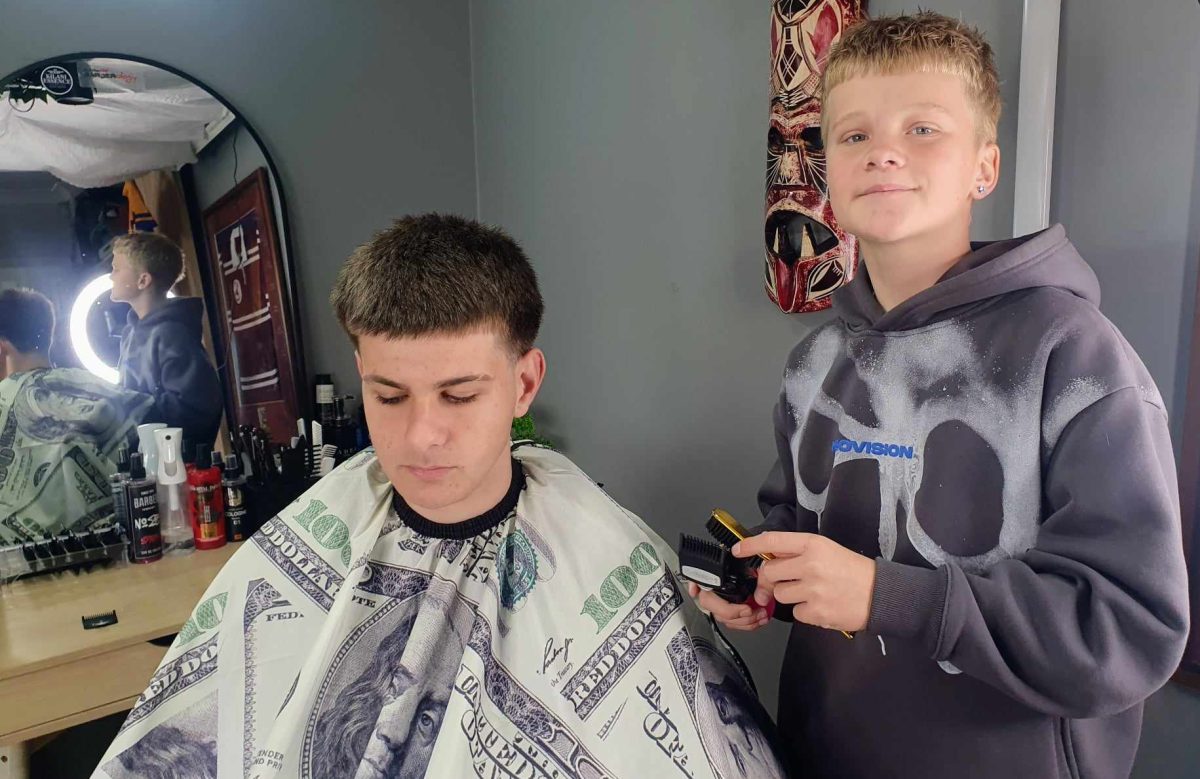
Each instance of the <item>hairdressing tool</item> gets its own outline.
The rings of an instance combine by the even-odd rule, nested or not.
[[[82,570],[89,570],[92,564],[107,565],[126,560],[128,543],[122,534],[123,528],[104,526],[85,531],[77,531],[6,546],[0,546],[0,582],[9,583],[30,575],[65,570],[70,570],[77,574]]]
[[[84,630],[94,629],[111,625],[118,622],[116,611],[114,610],[108,612],[99,614],[81,617]]]
[[[282,479],[286,482],[295,482],[303,480],[308,476],[309,471],[306,467],[307,453],[300,443],[298,445],[280,450],[282,469]]]
[[[710,590],[730,603],[745,604],[755,608],[760,607],[753,597],[756,587],[755,569],[760,560],[737,558],[722,544],[681,533],[678,552],[681,567],[680,575],[705,589]],[[773,616],[775,603],[773,599],[765,608],[769,617]]]
[[[678,551],[681,568],[680,572],[683,577],[712,591],[731,603],[747,603],[755,592],[756,582],[748,563],[735,557],[723,546],[717,543],[686,534],[681,534]]]
[[[314,478],[320,478],[331,472],[336,462],[338,447],[334,444],[324,442],[324,424],[313,421],[312,426],[312,441],[311,445],[312,459],[310,475]]]
[[[722,509],[714,508],[706,524],[706,528],[713,537],[724,547],[730,549],[740,541],[752,535],[730,514]],[[747,566],[751,569],[756,569],[761,562],[775,559],[774,555],[765,552],[757,555],[757,558],[747,562]],[[852,633],[845,631],[840,631],[848,640],[854,637]],[[768,607],[769,613],[773,613],[774,601]]]
[[[714,508],[706,524],[706,528],[713,537],[719,542],[730,549],[740,541],[752,535],[731,515],[722,509]],[[769,553],[762,553],[757,556],[763,561],[774,559],[774,556]]]

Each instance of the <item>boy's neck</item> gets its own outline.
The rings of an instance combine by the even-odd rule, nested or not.
[[[165,295],[147,292],[141,295],[130,302],[131,307],[137,315],[139,320],[145,319],[151,313],[159,309],[166,303],[167,299]]]
[[[875,244],[860,242],[862,257],[867,266],[875,295],[884,311],[889,311],[910,298],[935,285],[941,277],[971,250],[968,229],[966,225],[962,230],[940,230],[933,236],[924,236],[905,243],[889,244]]]
[[[41,368],[49,368],[50,364],[47,356],[38,352],[7,354],[4,360],[4,365],[0,367],[4,374],[0,379],[20,373]]]

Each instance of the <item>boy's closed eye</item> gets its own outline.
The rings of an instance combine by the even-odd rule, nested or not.
[[[442,398],[447,402],[454,405],[463,405],[474,401],[478,398],[478,393],[469,395],[458,395],[450,393],[443,393]],[[407,395],[391,396],[384,396],[376,394],[376,398],[377,402],[385,406],[391,406],[396,405],[407,399]]]

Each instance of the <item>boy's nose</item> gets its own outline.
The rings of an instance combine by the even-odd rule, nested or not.
[[[869,151],[866,158],[866,163],[868,168],[879,168],[898,167],[903,165],[903,156],[894,145],[883,143],[876,143]]]
[[[410,417],[407,431],[410,444],[419,450],[423,450],[442,445],[446,442],[447,434],[445,425],[438,410],[429,404],[415,403]]]

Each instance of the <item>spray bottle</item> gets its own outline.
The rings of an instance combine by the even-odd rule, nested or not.
[[[136,563],[148,563],[162,558],[162,539],[157,496],[157,486],[153,477],[147,477],[140,452],[134,452],[130,459],[130,477],[126,485],[127,504],[129,516],[130,544],[130,560]]]
[[[191,553],[195,547],[191,525],[187,512],[187,474],[182,459],[182,429],[177,427],[157,430],[154,434],[158,456],[157,482],[164,551],[167,554],[179,555]]]
[[[248,496],[245,489],[247,479],[241,472],[239,457],[230,457],[226,462],[226,466],[222,476],[222,487],[224,495],[227,541],[242,541],[248,536],[252,519],[249,513]]]
[[[113,502],[113,526],[118,528],[128,538],[132,537],[130,530],[126,491],[126,485],[129,478],[130,462],[129,446],[122,442],[118,447],[117,454],[116,472],[109,476],[109,484]]]
[[[195,467],[187,472],[187,480],[190,490],[190,502],[191,522],[196,548],[202,550],[218,548],[226,544],[223,491],[221,484],[221,475],[218,469],[212,466],[210,446],[200,443],[196,449]]]

